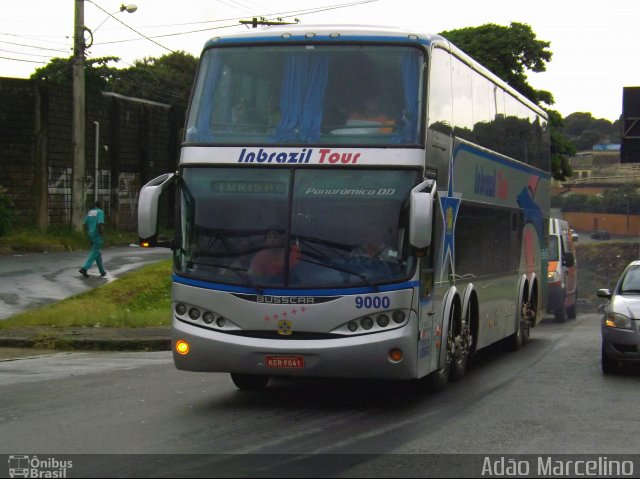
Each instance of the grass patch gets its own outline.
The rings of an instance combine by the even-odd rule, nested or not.
[[[83,232],[77,232],[70,228],[63,228],[57,227],[44,231],[33,228],[22,228],[13,230],[0,238],[0,253],[25,252],[35,252],[72,251],[85,250],[89,248],[89,239]],[[105,230],[105,246],[122,246],[137,241],[136,232],[118,232],[107,226]]]
[[[604,241],[598,243],[578,244],[577,248],[578,274],[578,297],[596,303],[600,303],[604,301],[596,296],[597,289],[604,288],[612,289],[615,285],[625,267],[633,260],[638,258],[638,243],[610,241]]]
[[[48,306],[24,312],[0,322],[0,329],[42,326],[61,328],[70,327],[120,327],[129,328],[169,326],[171,317],[171,260],[165,260],[160,262],[147,265],[108,284]]]

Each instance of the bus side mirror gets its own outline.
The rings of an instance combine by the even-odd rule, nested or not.
[[[156,178],[143,186],[139,194],[138,207],[138,233],[140,240],[140,245],[148,247],[159,246],[169,246],[157,241],[158,205],[161,194],[175,181],[175,173],[167,173]]]
[[[411,190],[410,207],[409,242],[413,247],[420,249],[424,249],[430,246],[432,234],[434,197],[436,189],[436,184],[435,180],[427,179]]]

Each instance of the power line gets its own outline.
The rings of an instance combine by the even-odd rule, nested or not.
[[[378,0],[363,0],[355,2],[347,3],[314,9],[291,11],[266,14],[260,16],[264,17],[279,18],[285,18],[308,15],[325,11],[333,10],[377,2]],[[187,31],[183,32],[170,33],[166,34],[154,35],[148,38],[163,38],[210,31],[220,29],[237,27],[237,24],[233,24]],[[221,20],[214,20],[195,22],[191,23],[177,24],[175,26],[208,23],[218,23],[226,21],[238,21],[243,19],[244,17]],[[124,39],[105,42],[95,45],[102,45],[129,42],[139,40],[137,39]],[[175,25],[165,25],[168,26],[173,26]]]
[[[8,57],[0,56],[0,59],[14,61],[24,62],[33,63],[42,64],[45,62],[41,61],[29,60],[13,58]]]
[[[22,55],[29,56],[33,56],[43,58],[54,58],[51,56],[41,55],[33,53],[31,53],[16,51],[12,50],[0,49],[0,52],[17,54]]]
[[[56,49],[35,46],[19,43],[2,40],[0,40],[0,43],[4,43],[12,45],[20,46],[25,47],[41,50],[46,50],[50,51],[68,53],[68,50]]]
[[[92,0],[86,0],[114,19],[120,23],[140,36],[148,40],[166,50],[172,53],[176,53],[174,51],[167,47],[157,42],[151,38],[146,36],[130,26],[125,23],[118,18],[113,15],[97,4]]]
[[[34,41],[45,42],[48,44],[55,44],[64,46],[68,46],[68,43],[64,43],[55,41],[53,42],[49,40],[42,40],[43,36],[23,35],[0,32],[0,35],[8,36],[12,37],[28,39]],[[59,35],[51,35],[51,37],[58,38],[61,36]]]
[[[219,3],[226,6],[236,10],[245,12],[246,13],[251,10],[246,9],[246,6],[241,5],[239,2],[231,0],[215,0]]]

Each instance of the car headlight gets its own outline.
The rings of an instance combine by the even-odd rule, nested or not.
[[[559,282],[560,280],[560,276],[558,272],[549,272],[548,275],[548,282]]]
[[[610,312],[606,314],[605,321],[605,325],[613,328],[622,329],[632,329],[632,323],[631,319],[623,315],[615,313]]]

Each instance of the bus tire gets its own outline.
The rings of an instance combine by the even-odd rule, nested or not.
[[[526,340],[526,336],[528,332],[528,328],[525,324],[524,317],[528,307],[528,299],[521,293],[522,298],[519,302],[519,310],[517,311],[517,315],[515,319],[515,333],[508,337],[508,346],[511,351],[517,351],[523,346]]]
[[[522,322],[519,318],[516,321],[516,332],[508,338],[509,342],[508,343],[510,351],[517,351],[523,346],[524,342],[524,334]]]
[[[266,387],[269,380],[269,376],[263,375],[241,374],[235,373],[231,373],[231,379],[238,389],[243,390],[260,390]]]
[[[439,392],[445,389],[448,382],[449,377],[450,373],[450,364],[446,364],[444,367],[431,373],[425,377],[421,381],[421,386],[429,392],[436,393],[434,392]]]
[[[452,314],[448,337],[449,347],[452,351],[450,361],[450,381],[456,381],[461,380],[465,375],[470,354],[470,336],[469,332],[470,314],[470,308],[467,308],[467,317],[465,321]]]

